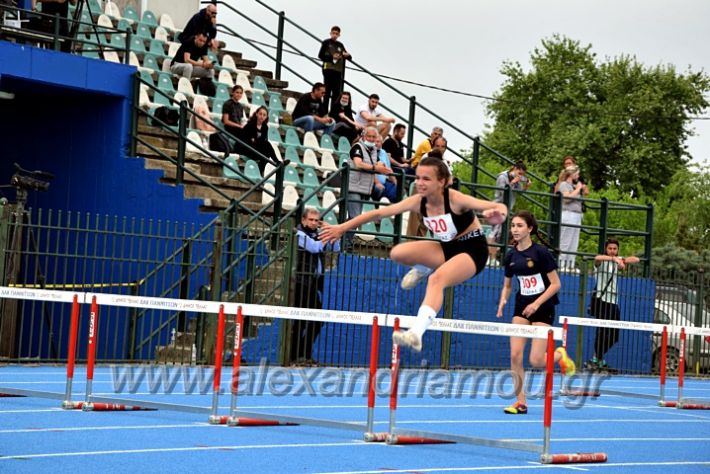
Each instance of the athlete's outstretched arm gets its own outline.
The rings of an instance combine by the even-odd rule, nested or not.
[[[361,225],[376,220],[401,214],[407,211],[418,212],[421,196],[419,195],[413,195],[397,203],[386,206],[382,206],[378,208],[364,213],[340,224],[332,225],[325,223],[321,226],[320,239],[326,242],[336,242],[346,231],[358,228]]]
[[[506,218],[508,211],[506,204],[479,199],[454,190],[450,190],[450,193],[456,206],[462,209],[471,210],[482,213],[483,215],[490,223],[495,224],[502,223]]]

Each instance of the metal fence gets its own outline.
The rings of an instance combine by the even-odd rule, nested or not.
[[[0,227],[2,285],[173,298],[215,300],[294,306],[295,252],[292,220],[276,230],[248,231],[235,215],[224,213],[204,227],[181,223],[37,210],[20,215],[10,206],[4,206]],[[198,364],[211,362],[215,315],[169,311],[108,308],[100,310],[98,361],[119,362]],[[369,240],[355,239],[353,251],[326,254],[322,292],[323,308],[387,314],[415,314],[423,296],[424,284],[408,292],[401,289],[398,282],[407,269],[390,261],[387,255],[392,244],[385,235],[374,239],[363,235]],[[359,367],[368,365],[370,331],[365,327],[324,323],[315,341],[308,327],[305,339],[292,334],[298,323],[283,319],[248,318],[243,355],[246,363],[257,364],[266,359],[270,364],[310,363],[297,359],[306,344],[312,350],[307,357],[327,366]],[[645,278],[642,266],[631,267],[619,277],[619,303],[622,320],[707,327],[710,323],[706,304],[708,280],[704,274],[658,274],[655,279]],[[66,359],[70,311],[67,305],[0,299],[0,357],[6,361],[60,362]],[[480,368],[493,369],[509,367],[509,344],[506,338],[428,332],[421,353],[405,352],[403,363],[406,367]],[[442,317],[493,322],[503,280],[503,268],[494,265],[464,284],[446,292]],[[659,341],[648,333],[621,331],[620,339],[606,357],[611,368],[627,374],[649,374],[657,369],[656,353]],[[591,261],[584,260],[579,272],[561,272],[562,288],[558,315],[585,316],[595,284]],[[707,373],[710,363],[710,342],[699,337],[689,339],[687,359],[689,373]],[[593,355],[594,329],[581,329],[570,332],[570,351],[580,364]],[[382,339],[380,366],[388,365],[389,332]],[[678,354],[679,347],[671,337],[669,354]],[[83,341],[78,348],[79,359],[85,357],[86,347]],[[86,335],[88,322],[84,316],[80,330]],[[508,307],[503,322],[509,322],[512,315]],[[234,328],[228,325],[227,339]]]

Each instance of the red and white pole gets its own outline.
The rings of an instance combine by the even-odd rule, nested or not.
[[[82,402],[72,402],[72,388],[74,372],[76,352],[76,348],[78,333],[79,311],[78,295],[74,295],[72,303],[72,310],[70,326],[69,341],[67,360],[67,369],[65,393],[65,398],[61,406],[65,409],[80,409],[83,404]]]
[[[92,396],[94,368],[95,363],[98,328],[98,306],[96,296],[93,296],[91,306],[89,324],[89,332],[87,352],[87,376],[86,383],[85,402],[81,408],[85,411],[93,411],[93,405],[91,400]]]
[[[364,435],[364,440],[369,442],[376,441],[382,441],[381,437],[374,433],[374,413],[376,398],[376,377],[378,365],[379,347],[379,330],[378,317],[374,316],[372,321],[370,362],[368,384],[368,406],[366,431]]]
[[[218,406],[221,381],[221,375],[223,355],[224,331],[225,322],[224,305],[220,305],[219,309],[217,329],[215,346],[213,384],[213,388],[212,409],[211,414],[208,419],[208,422],[212,424],[220,424],[220,418],[218,415]]]
[[[398,383],[400,364],[400,346],[393,341],[391,356],[391,385],[389,405],[390,409],[389,426],[389,435],[387,438],[387,443],[397,443],[397,437],[394,432],[395,431],[398,389]],[[394,325],[394,332],[400,330],[400,323],[399,318],[395,318]]]
[[[682,409],[683,399],[683,387],[684,383],[685,363],[685,359],[686,337],[685,329],[683,326],[680,333],[679,363],[678,374],[679,372],[678,385],[677,407]]]
[[[672,407],[676,406],[676,402],[665,402],[666,376],[667,354],[668,334],[667,327],[664,325],[662,333],[660,362],[659,360],[660,368],[660,387],[659,406],[664,407]]]
[[[555,349],[553,331],[549,329],[547,340],[547,351],[545,387],[544,412],[544,426],[543,453],[541,457],[541,462],[546,463],[546,459],[550,458],[550,439],[551,431],[552,409],[553,373],[554,375],[554,357]]]

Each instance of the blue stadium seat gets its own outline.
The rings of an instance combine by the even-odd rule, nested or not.
[[[250,159],[245,162],[244,172],[245,176],[250,180],[256,182],[262,180],[262,176],[256,161]]]
[[[292,166],[285,166],[284,183],[290,183],[294,185],[298,188],[303,186],[303,185],[299,176],[296,168]]]
[[[295,146],[301,148],[303,147],[300,140],[298,134],[295,129],[291,128],[286,130],[285,145]]]
[[[351,144],[350,143],[346,137],[340,137],[338,143],[338,151],[342,153],[349,153],[351,148]]]
[[[331,136],[324,133],[321,138],[320,143],[320,148],[326,150],[333,152],[335,149]]]
[[[393,241],[394,227],[393,222],[391,218],[385,218],[381,220],[379,228],[379,232],[385,234],[391,234],[389,235],[383,235],[377,236],[377,239],[383,242],[388,243]]]
[[[139,37],[146,39],[151,39],[154,37],[151,33],[150,26],[146,24],[140,22],[137,26],[137,30],[136,35]]]
[[[286,146],[285,153],[285,159],[290,161],[290,163],[294,165],[299,167],[303,167],[303,164],[298,152],[297,148],[293,146]]]
[[[280,96],[271,94],[269,98],[269,102],[268,107],[270,111],[279,114],[284,111],[283,105],[282,105],[281,101]]]
[[[276,143],[280,145],[283,144],[278,128],[274,127],[268,127],[268,140],[272,142]]]
[[[259,106],[267,106],[266,102],[262,93],[258,91],[254,90],[252,92],[251,99],[250,101],[252,105]]]
[[[146,10],[143,14],[143,16],[141,22],[150,26],[154,28],[158,26],[158,22],[156,17],[154,13],[150,10]]]
[[[129,5],[127,5],[124,9],[122,15],[123,18],[129,22],[136,23],[140,22],[139,21],[139,17],[137,12],[133,6]]]
[[[316,173],[313,168],[304,168],[303,181],[303,186],[309,188],[315,188],[319,186],[320,182]]]
[[[240,175],[235,172],[235,170],[240,170],[239,166],[236,159],[232,156],[230,156],[225,159],[225,164],[230,166],[223,166],[223,173],[226,178],[239,179]],[[230,167],[233,168],[234,169],[230,169]]]

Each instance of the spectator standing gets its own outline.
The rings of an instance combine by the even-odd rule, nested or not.
[[[324,130],[325,134],[331,134],[335,125],[335,121],[327,115],[327,111],[323,99],[325,92],[325,85],[319,82],[314,84],[310,93],[303,94],[299,99],[292,114],[293,121],[293,125],[301,128],[306,131]]]
[[[619,256],[619,240],[609,238],[605,244],[605,254],[596,256],[594,262],[596,277],[596,285],[589,309],[590,316],[604,320],[619,321],[621,314],[618,300],[617,277],[619,272],[624,270],[627,265],[640,263],[639,257],[631,256],[626,258]],[[602,370],[609,369],[605,357],[609,350],[619,340],[619,330],[615,328],[606,328],[598,327],[596,331],[594,346],[594,355],[584,366],[589,370]]]
[[[371,94],[368,98],[368,102],[360,107],[355,118],[355,121],[362,126],[374,126],[382,137],[386,137],[389,133],[391,126],[395,121],[395,119],[385,115],[381,107],[379,107],[379,103],[380,97],[376,94]]]
[[[333,134],[346,137],[352,145],[359,137],[364,127],[354,121],[351,103],[351,93],[346,91],[341,93],[339,100],[333,104],[329,115],[336,121],[333,131]]]
[[[231,91],[231,98],[224,102],[222,110],[222,120],[225,130],[237,137],[242,129],[243,129],[246,118],[245,108],[241,101],[244,92],[242,86],[236,84]]]
[[[214,75],[214,66],[207,56],[207,36],[203,33],[199,33],[192,37],[188,37],[182,44],[176,53],[172,61],[170,68],[171,72],[179,76],[185,77],[189,80],[193,78],[206,78],[213,79]]]
[[[187,39],[196,35],[201,32],[206,36],[208,47],[215,51],[219,48],[216,38],[217,34],[216,24],[217,14],[217,7],[216,3],[210,3],[203,9],[193,15],[176,39],[183,44]]]
[[[498,174],[496,181],[496,188],[494,201],[505,204],[505,187],[508,186],[511,188],[510,204],[509,211],[512,211],[515,205],[516,197],[516,191],[523,191],[529,189],[531,184],[526,176],[527,168],[523,161],[517,161],[511,168]],[[507,238],[501,235],[503,224],[493,225],[488,238],[489,244],[503,243]],[[495,265],[497,262],[498,247],[494,245],[489,245],[489,264]]]
[[[575,254],[578,248],[581,226],[583,214],[581,197],[586,187],[583,183],[578,180],[579,176],[579,168],[576,166],[566,167],[562,175],[562,181],[559,187],[559,192],[563,194],[560,237],[560,267],[562,271],[568,270],[572,271],[575,270]]]
[[[332,244],[326,244],[318,239],[318,228],[320,224],[320,216],[319,211],[313,208],[305,208],[300,224],[297,228],[297,243],[298,247],[294,290],[295,306],[300,308],[321,309],[324,284],[324,251],[339,251],[339,241]],[[321,330],[323,322],[318,321],[294,320],[291,333],[290,358],[291,362],[314,365],[318,363],[312,357],[313,346]]]
[[[554,192],[557,193],[559,190],[559,185],[563,182],[562,176],[566,168],[573,166],[579,167],[576,159],[572,156],[568,155],[563,158],[563,166],[557,181],[554,188]],[[585,186],[583,192],[583,196],[587,196],[589,193],[589,189]],[[580,176],[579,181],[586,185],[585,180]]]
[[[260,106],[249,119],[237,136],[240,140],[261,154],[271,159],[272,162],[276,162],[277,158],[274,150],[268,139],[268,110],[265,106]],[[262,157],[255,155],[253,151],[238,142],[234,146],[234,152],[248,156],[256,160],[263,177],[266,162]]]
[[[346,59],[351,59],[352,57],[343,44],[338,39],[341,33],[340,26],[333,26],[330,31],[330,37],[324,40],[319,51],[318,56],[323,62],[322,67],[324,83],[326,88],[324,101],[326,106],[334,107],[339,98],[343,88]]]

